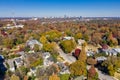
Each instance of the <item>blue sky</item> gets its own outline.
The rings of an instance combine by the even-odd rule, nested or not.
[[[0,17],[9,17],[13,16],[20,17],[36,17],[53,16],[62,16],[66,15],[71,16],[76,16],[93,17],[111,17],[109,16],[116,17],[120,17],[120,0],[0,0]]]

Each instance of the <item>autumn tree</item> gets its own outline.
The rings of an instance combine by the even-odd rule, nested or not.
[[[110,46],[118,45],[118,42],[116,38],[114,38],[112,32],[110,32],[108,36],[107,41]]]
[[[83,34],[83,37],[82,37],[85,41],[89,41],[89,36],[87,34]]]
[[[3,44],[6,46],[4,47],[11,48],[14,46],[13,41],[11,38],[6,38],[4,39],[3,40]]]
[[[76,46],[76,45],[75,41],[71,40],[64,40],[66,41],[61,41],[60,45],[62,49],[63,49],[65,53],[70,53]]]
[[[86,62],[87,57],[85,49],[85,45],[83,45],[82,48],[81,53],[79,55],[78,59],[81,61]]]
[[[91,65],[95,65],[97,62],[95,59],[91,58],[87,58],[87,64]]]
[[[84,75],[85,77],[87,72],[86,69],[86,63],[80,60],[77,60],[77,61],[71,64],[70,67],[70,71],[72,76],[79,76]]]
[[[48,43],[43,45],[43,50],[47,52],[53,52],[54,51],[56,47],[56,43],[54,42],[50,43]]]
[[[117,71],[120,66],[120,62],[119,64],[120,58],[119,57],[109,56],[111,57],[107,57],[109,58],[102,63],[102,67],[106,69],[107,73],[112,76],[113,76],[116,71]]]
[[[41,36],[39,40],[42,44],[46,44],[47,42],[47,38],[45,36]]]
[[[20,80],[20,78],[14,74],[13,74],[10,79],[11,80]]]
[[[82,38],[82,33],[77,33],[76,35],[75,33],[74,39],[75,37],[76,42],[77,40]]]
[[[60,38],[62,34],[60,34],[62,33],[56,30],[52,30],[47,32],[46,33],[46,38],[51,42],[56,41],[57,42]]]
[[[55,74],[54,74],[50,76],[49,79],[50,80],[60,80],[60,78]]]
[[[92,67],[88,70],[88,80],[98,80],[98,74],[95,69],[94,66],[90,66]]]
[[[73,36],[73,34],[71,30],[69,29],[68,28],[65,32],[67,36]]]
[[[40,46],[36,44],[34,46],[34,51],[36,52],[40,51]]]

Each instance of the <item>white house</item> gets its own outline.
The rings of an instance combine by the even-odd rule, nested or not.
[[[103,56],[99,57],[97,57],[96,60],[99,61],[103,61],[107,60],[107,58]]]
[[[63,40],[74,40],[74,37],[66,36],[67,37],[63,37]]]

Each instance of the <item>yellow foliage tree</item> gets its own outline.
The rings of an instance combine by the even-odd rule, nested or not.
[[[45,36],[41,36],[39,40],[42,44],[46,44],[47,42],[47,38]]]
[[[85,46],[82,46],[82,49],[80,54],[78,58],[80,60],[84,62],[86,62],[87,57],[85,49]]]
[[[87,72],[86,67],[86,63],[82,61],[78,60],[70,65],[70,71],[72,76],[77,76],[86,75]]]
[[[50,79],[48,80],[60,80],[60,78],[55,74],[54,74],[48,78]]]
[[[20,80],[20,78],[14,74],[13,74],[10,79],[11,80]]]

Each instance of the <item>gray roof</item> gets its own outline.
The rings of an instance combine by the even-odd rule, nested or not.
[[[53,57],[48,57],[47,60],[52,61],[50,62],[54,61]]]
[[[14,60],[18,63],[19,63],[23,60],[21,58],[17,58]]]
[[[107,58],[103,56],[99,57],[97,57],[96,60],[98,61],[102,61],[107,60]]]
[[[33,48],[35,44],[37,44],[42,47],[44,45],[42,44],[36,40],[32,39],[30,41],[29,39],[26,43],[27,46],[32,46]]]

